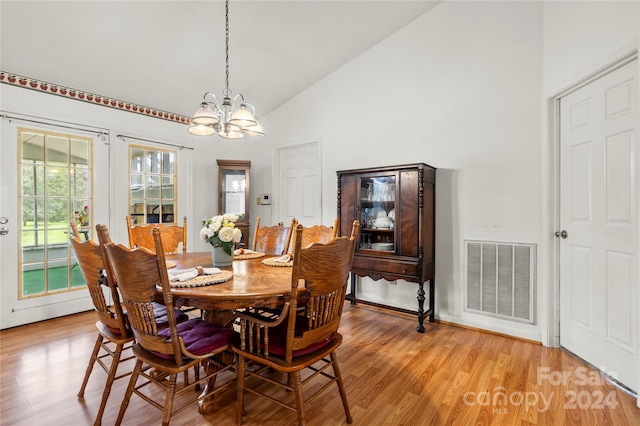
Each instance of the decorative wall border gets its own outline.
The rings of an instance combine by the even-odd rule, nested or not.
[[[174,122],[186,124],[190,124],[192,118],[181,115],[135,104],[79,90],[34,79],[0,70],[0,83],[8,84],[19,87],[55,95],[121,110]]]

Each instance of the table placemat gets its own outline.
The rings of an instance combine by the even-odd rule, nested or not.
[[[174,261],[166,261],[166,265],[167,269],[171,269],[176,267],[177,265],[178,264]]]
[[[233,272],[224,270],[219,273],[210,275],[200,275],[190,280],[182,281],[171,282],[171,287],[175,288],[192,287],[197,287],[211,285],[220,283],[225,282],[229,280],[233,277]]]
[[[280,257],[271,257],[273,258],[269,258],[262,260],[262,264],[267,265],[265,266],[286,267],[292,267],[293,265],[293,260],[290,260],[286,262],[278,261],[275,259],[280,259]]]
[[[258,258],[266,256],[265,255],[265,253],[259,252],[253,252],[246,252],[241,254],[235,255],[234,253],[234,260],[245,260]]]

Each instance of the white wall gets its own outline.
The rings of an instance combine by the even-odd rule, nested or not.
[[[546,93],[550,95],[560,91],[616,57],[619,53],[638,41],[638,31],[639,1],[548,1],[543,3],[543,85]]]
[[[266,142],[274,145],[317,137],[322,139],[323,223],[330,224],[335,216],[336,170],[424,162],[437,168],[436,249],[437,316],[442,319],[476,325],[539,340],[539,326],[519,325],[463,312],[463,239],[471,239],[537,243],[540,236],[541,169],[540,158],[540,95],[542,88],[542,5],[532,2],[445,2],[298,96],[265,119]],[[369,287],[409,309],[416,309],[416,285],[405,283],[389,288],[381,283],[366,282]]]

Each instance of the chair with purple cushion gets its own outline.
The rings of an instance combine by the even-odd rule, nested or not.
[[[163,412],[162,425],[169,425],[171,416],[224,389],[233,383],[232,378],[214,390],[209,389],[198,396],[193,390],[201,383],[213,383],[219,374],[232,368],[233,363],[225,364],[220,361],[224,352],[229,351],[235,334],[232,329],[206,322],[198,318],[178,324],[176,320],[164,252],[159,230],[154,228],[153,233],[155,253],[145,248],[130,249],[122,245],[105,244],[106,257],[122,295],[122,303],[127,312],[128,318],[136,340],[133,350],[137,360],[116,421],[116,426],[122,422],[131,397],[134,393]],[[159,329],[153,306],[156,285],[161,286],[169,326],[164,329]],[[192,368],[201,366],[205,373],[191,381],[178,381],[179,376]],[[173,400],[190,392],[196,396],[187,402],[180,398],[183,403],[177,410],[173,406]],[[150,387],[151,382],[165,391],[165,397],[159,401]]]
[[[305,403],[336,382],[348,424],[352,420],[336,355],[336,350],[342,342],[342,337],[338,332],[360,222],[354,221],[351,237],[337,237],[326,243],[315,243],[303,248],[302,225],[297,226],[295,232],[294,262],[292,272],[290,298],[276,318],[266,318],[252,311],[235,311],[240,320],[240,338],[234,344],[237,368],[237,424],[241,424],[244,411],[244,393],[248,392],[265,398],[297,413],[299,426],[305,424]],[[315,386],[315,392],[306,398],[303,394],[303,386],[315,379],[322,378],[327,382],[323,386]],[[304,285],[304,309],[298,310],[298,284]],[[286,380],[278,381],[272,370],[285,374]],[[301,370],[312,369],[311,374],[301,381]],[[278,388],[276,392],[268,393],[270,386]],[[282,388],[291,392],[281,392]]]
[[[166,307],[161,303],[154,302],[153,306],[157,324],[159,328],[164,328],[168,326],[168,321]],[[107,225],[96,224],[96,229],[101,249],[104,250],[104,246],[112,242]],[[109,263],[105,262],[104,267],[105,280],[108,281],[109,286],[116,289],[118,286]],[[174,310],[177,322],[180,323],[188,320],[188,315],[176,307]],[[106,259],[106,254],[102,253],[104,259]],[[77,234],[76,238],[80,238]]]

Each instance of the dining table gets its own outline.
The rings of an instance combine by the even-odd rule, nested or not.
[[[292,267],[282,266],[268,266],[262,263],[265,257],[259,257],[243,260],[241,256],[236,256],[230,267],[220,267],[220,271],[231,271],[233,274],[231,278],[223,282],[191,287],[183,287],[173,286],[171,291],[176,307],[189,306],[201,309],[203,313],[203,319],[220,325],[230,326],[234,317],[233,310],[251,307],[273,308],[281,306],[291,291],[291,279]],[[213,263],[211,250],[206,252],[193,252],[165,254],[165,260],[170,271],[175,270],[184,270],[196,267],[211,268]],[[205,398],[198,406],[200,413],[205,414],[212,412],[214,408],[213,398]],[[213,388],[214,382],[206,385],[203,394]],[[299,289],[304,293],[306,289]]]
[[[172,287],[172,295],[176,306],[191,306],[203,310],[205,320],[224,326],[233,316],[233,309],[252,307],[268,307],[273,308],[282,304],[282,301],[291,293],[291,267],[281,266],[268,266],[261,263],[266,257],[259,257],[240,261],[236,255],[231,267],[219,267],[223,271],[232,271],[233,275],[228,281],[193,287]],[[195,267],[211,268],[212,264],[212,253],[208,252],[194,252],[165,254],[166,264],[175,263],[174,270],[182,270]]]

